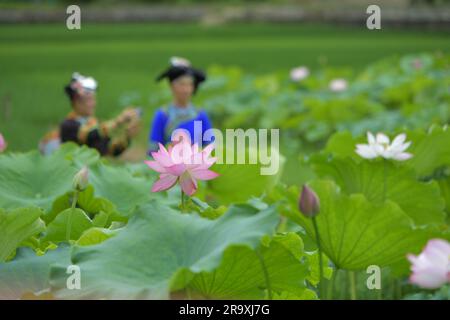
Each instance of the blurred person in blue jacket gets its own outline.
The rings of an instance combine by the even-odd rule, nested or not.
[[[150,132],[149,139],[150,148],[149,153],[158,150],[158,144],[166,145],[171,142],[171,136],[173,131],[177,129],[183,129],[189,131],[191,142],[205,146],[213,140],[205,140],[203,135],[205,131],[212,128],[209,118],[206,112],[198,109],[192,104],[191,99],[196,92],[200,84],[206,80],[206,76],[203,71],[193,68],[188,60],[174,56],[170,60],[170,64],[169,68],[159,75],[156,80],[168,79],[172,93],[173,99],[169,105],[158,109],[155,113]],[[194,134],[194,127],[201,128],[201,134]]]

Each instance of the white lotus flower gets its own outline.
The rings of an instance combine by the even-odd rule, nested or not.
[[[341,92],[346,90],[348,86],[347,80],[339,78],[338,79],[334,79],[330,82],[329,87],[331,91],[336,92]]]
[[[310,72],[308,68],[304,66],[300,66],[300,67],[293,68],[290,72],[290,76],[291,80],[297,82],[302,80],[308,77]]]
[[[368,159],[373,159],[378,157],[382,157],[386,159],[393,159],[399,161],[409,160],[413,155],[404,151],[410,146],[411,142],[405,142],[406,138],[406,134],[402,133],[402,134],[397,135],[391,143],[389,137],[382,133],[378,133],[375,137],[371,132],[367,132],[368,144],[356,144],[356,153],[362,157]]]

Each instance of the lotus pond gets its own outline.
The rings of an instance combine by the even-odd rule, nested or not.
[[[126,163],[102,159],[95,150],[67,143],[51,156],[42,156],[36,151],[21,153],[6,151],[0,155],[0,298],[5,299],[292,299],[449,299],[450,147],[450,56],[442,54],[419,54],[381,60],[350,74],[328,67],[297,77],[281,72],[254,76],[237,68],[211,67],[208,71],[210,77],[204,88],[203,104],[217,128],[280,128],[280,170],[274,175],[260,175],[260,164],[214,164],[209,168],[220,175],[208,181],[200,181],[192,196],[180,199],[181,187],[176,185],[164,192],[150,192],[159,174],[142,161]],[[166,100],[169,93],[163,87],[153,101],[156,105]],[[78,272],[81,278],[73,280]]]

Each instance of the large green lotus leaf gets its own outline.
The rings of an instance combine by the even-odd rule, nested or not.
[[[89,185],[86,189],[78,194],[77,203],[77,207],[84,211],[95,220],[101,217],[104,222],[103,226],[110,222],[110,216],[116,214],[116,209],[114,204],[105,198],[95,197],[95,192],[93,186]],[[53,202],[51,210],[45,213],[43,220],[48,224],[55,219],[58,214],[67,209],[71,208],[74,195],[74,192],[69,192],[64,195],[59,197]]]
[[[151,188],[152,182],[144,178],[133,176],[126,168],[107,166],[100,163],[90,168],[89,177],[89,182],[93,185],[95,192],[95,196],[105,198],[113,203],[121,214],[127,218],[138,205],[146,202],[153,198],[161,197],[159,194],[151,193]]]
[[[391,201],[387,201],[382,204],[375,204],[369,201],[361,194],[346,195],[342,193],[337,185],[333,181],[317,180],[310,183],[310,187],[315,191],[320,199],[321,211],[316,217],[320,234],[323,250],[339,269],[364,270],[370,265],[386,266],[404,259],[409,252],[415,252],[424,245],[431,234],[427,229],[419,230],[413,228],[411,219],[402,211],[398,205]],[[292,208],[290,212],[285,212],[289,217],[302,226],[311,237],[315,237],[314,231],[311,219],[298,212],[296,199],[291,204]]]
[[[315,286],[317,286],[320,281],[320,272],[319,255],[317,250],[313,252],[307,252],[306,257],[308,260],[310,267],[310,272],[307,278],[308,282]],[[331,279],[333,272],[333,268],[330,266],[329,259],[326,255],[322,253],[323,265],[323,276],[327,279]]]
[[[70,265],[70,246],[61,246],[54,250],[49,250],[44,256],[38,256],[31,248],[19,248],[14,260],[7,263],[0,263],[0,300],[5,299],[20,299],[24,294],[29,293],[37,294],[42,293],[49,289],[49,278],[50,266],[55,263],[66,266]]]
[[[435,170],[443,166],[450,166],[450,130],[434,126],[426,133],[422,131],[415,131],[407,133],[408,138],[413,142],[409,150],[414,156],[410,161],[419,176],[423,177],[432,175]]]
[[[260,211],[248,205],[234,206],[224,215],[215,220],[204,219],[194,214],[182,214],[168,207],[153,201],[138,209],[125,227],[114,237],[97,245],[85,247],[75,247],[72,256],[72,262],[81,268],[82,290],[65,290],[65,268],[52,268],[51,281],[54,293],[60,298],[101,298],[150,299],[167,298],[171,289],[180,290],[191,280],[194,274],[204,271],[211,271],[219,265],[225,250],[232,245],[245,245],[255,249],[263,235],[273,233],[279,219],[273,207]]]
[[[360,156],[355,153],[357,143],[366,143],[365,138],[366,137],[354,138],[350,132],[346,131],[342,131],[336,133],[330,137],[328,141],[324,150],[326,152],[331,153],[338,156],[345,157],[354,157],[356,158]]]
[[[112,237],[118,233],[120,231],[116,230],[111,230],[103,228],[94,227],[85,231],[77,241],[76,244],[80,246],[87,246],[97,244],[102,242]]]
[[[418,225],[433,223],[442,224],[445,218],[444,202],[440,194],[439,187],[436,182],[420,182],[416,180],[415,175],[412,169],[390,162],[381,160],[365,161],[367,160],[360,161],[350,158],[325,158],[321,156],[313,157],[313,167],[315,171],[320,177],[331,178],[340,186],[345,193],[350,194],[363,193],[367,199],[376,203],[382,203],[384,199],[392,200],[398,204],[404,212],[410,216],[414,221]],[[384,185],[384,177],[386,177],[386,185]]]
[[[189,287],[203,298],[226,299],[261,299],[266,297],[269,282],[273,294],[280,294],[285,291],[300,297],[305,290],[305,279],[309,272],[309,264],[307,259],[303,259],[303,243],[300,237],[294,233],[275,237],[270,243],[261,245],[256,251],[248,247],[236,246],[228,248],[225,252],[221,265],[214,272],[203,272],[195,276]],[[262,267],[263,263],[266,269],[268,278],[268,283]],[[289,246],[297,246],[298,252],[293,252]]]
[[[209,190],[220,203],[227,204],[238,202],[244,202],[252,196],[257,197],[273,187],[278,181],[281,176],[284,163],[284,157],[278,153],[279,158],[278,167],[278,171],[272,175],[261,175],[261,167],[268,167],[268,165],[254,164],[225,164],[215,164],[211,169],[221,175],[219,177],[208,182]],[[251,149],[250,153],[256,153],[259,151]],[[224,163],[226,158],[226,148],[224,154]],[[246,160],[248,163],[248,154]]]
[[[73,177],[77,170],[71,166],[70,162],[57,155],[48,157],[44,157],[35,152],[21,154],[11,154],[0,156],[0,207],[7,208],[12,208],[28,206],[37,206],[46,210],[50,208],[54,200],[59,196],[71,190]]]
[[[68,236],[72,240],[78,240],[83,232],[94,226],[91,220],[84,211],[78,208],[70,208],[65,210],[58,214],[56,218],[48,225],[45,235],[41,241],[51,241],[55,243],[66,241]],[[68,229],[69,221],[71,224],[70,235],[68,235]]]
[[[446,204],[446,209],[447,215],[450,219],[450,177],[447,177],[447,178],[439,180],[438,182],[441,190],[441,195],[442,195],[444,199]]]
[[[35,235],[45,230],[45,224],[40,218],[42,211],[37,208],[20,208],[8,212],[0,208],[0,262],[6,261],[6,260],[22,242]]]
[[[111,225],[112,221],[110,221],[111,216],[109,216],[111,215],[102,211],[101,210],[92,220],[93,226],[96,227],[103,228],[108,227]]]
[[[305,289],[300,295],[291,293],[292,292],[285,291],[281,293],[280,294],[276,293],[273,298],[275,300],[317,300],[318,298],[316,292],[310,289]]]
[[[209,219],[216,219],[225,214],[227,210],[226,206],[213,207],[211,206],[207,203],[201,200],[196,197],[192,197],[188,200],[190,200],[187,205],[189,211],[195,212],[201,216],[201,217]]]
[[[314,286],[318,285],[320,278],[319,256],[317,250],[312,252],[307,252],[304,250],[305,246],[304,244],[305,234],[302,235],[303,239],[297,234],[293,232],[288,233],[283,235],[279,235],[274,238],[281,242],[285,248],[289,250],[297,259],[302,259],[302,257],[307,260],[307,264],[309,267],[309,272],[307,278],[308,282]],[[329,266],[329,259],[322,253],[323,263],[323,274],[326,279],[330,279],[333,273],[333,268]],[[301,241],[300,243],[299,238]]]
[[[90,184],[83,192],[79,193],[77,201],[77,205],[87,212],[91,214],[95,214],[101,212],[101,211],[106,212],[112,212],[114,209],[114,205],[108,200],[99,197],[95,197],[95,192],[93,187]]]
[[[80,146],[72,142],[69,142],[62,145],[55,153],[55,155],[60,156],[72,162],[76,167],[80,169],[84,166],[88,166],[92,165],[96,163],[100,160],[100,155],[96,149],[90,148],[85,145]]]

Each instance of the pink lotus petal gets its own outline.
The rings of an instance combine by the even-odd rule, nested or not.
[[[163,144],[159,143],[158,142],[159,147],[159,151],[167,155],[169,155],[168,151],[167,150]]]
[[[407,257],[408,260],[413,264],[415,264],[417,260],[417,257],[416,256],[412,254],[408,254]]]
[[[438,239],[433,239],[429,240],[426,247],[425,246],[425,251],[429,250],[430,249],[438,249],[442,252],[447,254],[450,255],[450,243],[444,240]]]
[[[197,184],[195,180],[188,174],[184,174],[184,175],[180,177],[180,185],[184,193],[190,196],[191,196],[196,192],[197,188]]]
[[[443,240],[437,239],[431,239],[427,244],[423,252],[424,252],[432,263],[433,265],[438,264],[443,264],[448,261],[450,265],[450,243],[447,242]]]
[[[143,162],[152,169],[156,171],[157,172],[161,173],[165,173],[168,171],[163,166],[156,161],[147,161],[149,160]]]
[[[159,153],[160,154],[164,157],[169,159],[171,158],[171,154],[165,147],[165,146],[160,143],[159,144],[159,148],[160,146]]]
[[[177,181],[178,177],[171,175],[161,175],[160,179],[155,182],[152,187],[151,191],[153,192],[157,192],[166,190],[171,188]]]
[[[191,174],[194,179],[201,180],[211,180],[216,178],[220,175],[219,174],[213,171],[209,170],[197,169],[198,170],[193,170],[192,169]]]
[[[161,166],[166,167],[173,165],[171,158],[167,152],[167,154],[163,152],[157,151],[159,152],[153,153],[152,154],[153,157]]]
[[[427,268],[429,269],[424,269],[419,273],[415,273],[409,277],[411,282],[416,284],[423,288],[430,289],[435,289],[440,287],[447,282],[447,279],[445,275],[441,273],[436,272],[431,268]]]
[[[176,164],[166,168],[168,173],[169,173],[175,176],[181,176],[187,169],[186,165],[184,164]]]

